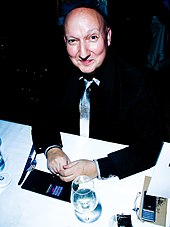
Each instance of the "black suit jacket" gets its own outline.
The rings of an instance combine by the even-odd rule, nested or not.
[[[155,164],[162,146],[162,140],[161,123],[156,102],[150,89],[146,86],[143,73],[139,72],[139,70],[125,63],[121,60],[116,58],[109,52],[103,64],[97,71],[91,75],[87,75],[82,73],[73,67],[72,73],[65,75],[56,75],[55,80],[50,84],[46,84],[43,94],[38,114],[32,127],[32,133],[33,141],[37,148],[43,152],[47,147],[56,144],[62,146],[60,132],[65,132],[79,135],[79,103],[82,92],[82,86],[79,77],[83,75],[85,78],[94,77],[100,80],[99,87],[93,83],[91,91],[91,104],[90,127],[90,137],[93,138],[129,145],[128,147],[109,154],[108,157],[104,158],[98,160],[102,177],[107,177],[110,175],[117,175],[120,179],[144,170],[151,167]]]

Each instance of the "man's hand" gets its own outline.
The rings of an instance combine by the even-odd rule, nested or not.
[[[84,159],[80,159],[82,160],[76,160],[78,161],[71,162],[68,164],[63,166],[63,169],[59,172],[60,174],[60,179],[66,182],[68,182],[74,180],[77,176],[81,175],[85,175],[89,176],[93,178],[97,177],[97,172],[95,163],[93,161]]]
[[[68,164],[69,162],[70,164],[70,160],[66,154],[59,148],[54,148],[50,149],[47,153],[47,166],[50,171],[55,174],[60,174],[60,172],[64,170],[64,166]]]

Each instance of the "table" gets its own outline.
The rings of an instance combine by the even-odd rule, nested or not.
[[[113,214],[122,213],[127,214],[131,214],[132,218],[132,223],[134,227],[146,227],[157,226],[150,223],[139,221],[133,209],[135,200],[137,193],[142,191],[145,175],[149,176],[152,172],[152,168],[121,180],[116,177],[110,178],[106,180],[101,180],[95,179],[94,181],[100,201],[102,205],[102,213],[100,217],[96,222],[88,224],[80,222],[75,216],[71,203],[44,196],[30,191],[22,189],[18,185],[18,181],[20,177],[32,145],[31,131],[31,127],[27,125],[19,124],[7,121],[0,120],[0,136],[2,140],[2,148],[7,154],[8,158],[8,162],[5,170],[11,174],[12,180],[8,186],[4,188],[0,188],[0,227],[64,227],[79,227],[83,226],[96,227],[110,227],[109,221]],[[102,157],[110,152],[124,147],[124,145],[107,142],[78,136],[65,133],[61,133],[64,146],[64,150],[72,160],[83,158],[93,159]],[[46,159],[43,153],[37,156],[37,169],[43,170],[48,172],[46,164]],[[166,227],[170,227],[170,215],[167,215],[167,220]],[[168,204],[168,211],[170,211],[169,202]]]

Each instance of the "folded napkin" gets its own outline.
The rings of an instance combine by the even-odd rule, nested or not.
[[[22,189],[26,189],[40,194],[48,196],[65,201],[70,202],[71,184],[71,182],[64,182],[57,176],[50,173],[46,172],[36,169],[34,169],[29,175],[24,182],[21,187]]]

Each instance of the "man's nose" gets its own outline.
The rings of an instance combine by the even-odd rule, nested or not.
[[[85,60],[89,57],[90,53],[90,52],[86,43],[84,42],[82,43],[80,43],[79,56],[81,59]]]

